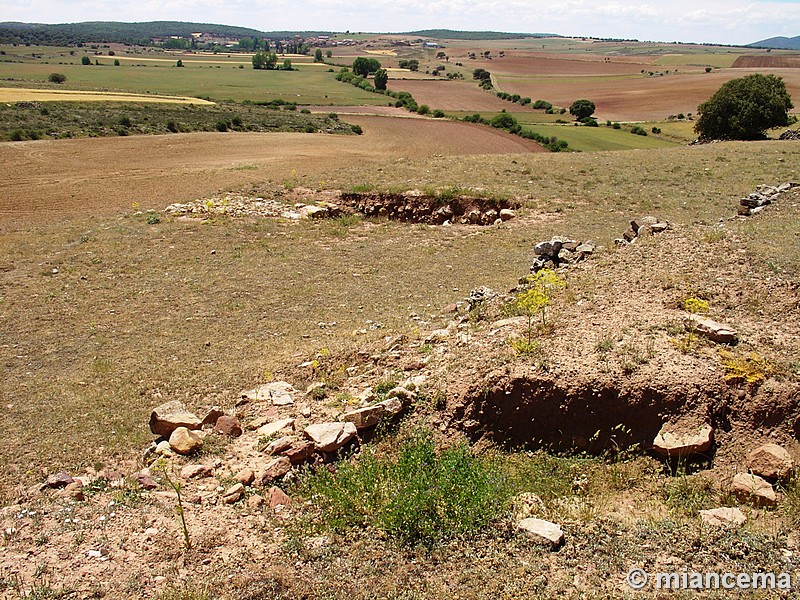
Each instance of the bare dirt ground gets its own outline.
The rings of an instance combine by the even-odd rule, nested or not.
[[[467,64],[472,68],[483,68],[493,73],[502,73],[524,75],[576,75],[597,76],[620,75],[639,73],[642,69],[651,70],[651,64],[656,57],[652,56],[624,57],[607,57],[597,54],[583,56],[567,57],[555,54],[532,54],[528,52],[506,52],[504,57],[500,58],[496,56],[491,60],[470,60]]]
[[[220,189],[268,180],[283,181],[295,179],[317,181],[317,177],[338,167],[383,161],[390,157],[421,158],[434,155],[487,154],[507,154],[544,151],[540,146],[507,133],[471,124],[426,119],[400,120],[371,116],[351,116],[347,120],[363,127],[363,136],[329,136],[306,134],[220,134],[204,133],[200,134],[6,143],[0,145],[0,160],[6,167],[0,189],[0,221],[48,218],[82,213],[109,214],[130,209],[135,202],[141,209],[162,209],[167,204],[214,193]]]
[[[535,98],[541,98],[560,106],[568,106],[577,98],[590,98],[597,107],[596,113],[599,118],[621,121],[636,121],[661,120],[672,114],[696,112],[698,105],[710,98],[724,83],[732,79],[744,76],[757,70],[737,69],[725,69],[710,73],[686,74],[682,72],[658,77],[643,76],[625,79],[589,79],[569,80],[555,79],[526,83],[510,78],[499,77],[499,85],[505,91]],[[800,70],[786,69],[774,69],[773,73],[783,78],[790,94],[794,97],[800,96]]]
[[[453,81],[393,81],[389,80],[389,88],[394,91],[406,91],[412,94],[418,104],[426,104],[432,109],[473,111],[494,111],[509,110],[510,104],[498,98],[492,93],[480,89],[474,81],[465,81],[461,82]]]

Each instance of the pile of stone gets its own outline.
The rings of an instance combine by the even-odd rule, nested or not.
[[[760,185],[757,187],[756,191],[741,199],[738,214],[741,216],[750,216],[756,214],[761,211],[768,205],[775,201],[781,194],[800,188],[800,183],[794,182],[787,182],[778,186]]]
[[[640,237],[648,236],[665,231],[673,227],[670,223],[657,218],[653,216],[641,216],[631,220],[629,228],[624,232],[622,237],[614,240],[614,244],[621,245],[632,244]]]
[[[376,192],[356,193],[342,193],[339,201],[367,217],[377,217],[406,222],[448,226],[454,224],[477,225],[495,225],[515,218],[516,212],[507,201],[488,201],[484,199],[461,196],[445,201],[438,197],[418,190],[402,193],[380,193]]]
[[[238,418],[215,407],[202,418],[191,412],[179,401],[170,401],[155,407],[150,415],[150,429],[158,437],[145,451],[143,459],[148,466],[158,459],[177,459],[180,455],[191,461],[181,469],[181,478],[186,480],[206,478],[223,471],[234,474],[235,483],[224,489],[220,488],[204,498],[204,502],[234,503],[253,494],[247,492],[252,485],[268,488],[269,503],[273,506],[276,497],[284,493],[274,486],[302,464],[331,462],[343,448],[359,443],[361,434],[402,413],[416,399],[416,391],[400,385],[379,398],[370,387],[358,394],[359,407],[345,412],[338,421],[314,422],[304,419],[305,425],[300,425],[296,416],[279,417],[279,411],[294,411],[294,400],[298,392],[289,383],[280,381],[261,385],[241,393],[237,407],[241,408],[252,403],[264,409],[267,416],[255,418],[243,427]],[[211,435],[230,438],[225,464],[218,460],[209,465],[209,459],[200,457],[201,450]],[[156,489],[158,485],[151,476],[150,468],[137,474],[140,485],[148,489]],[[251,502],[268,502],[256,493],[259,498]],[[198,457],[201,462],[191,462]]]
[[[800,141],[800,129],[796,130],[787,130],[780,135],[778,140],[789,141]]]
[[[224,196],[216,196],[197,200],[187,203],[176,203],[169,205],[164,212],[169,215],[205,218],[223,216],[239,218],[243,217],[260,218],[281,218],[295,220],[328,218],[337,216],[342,212],[336,204],[328,203],[307,204],[303,203],[288,204],[275,199],[228,194]]]
[[[579,262],[595,252],[597,246],[591,241],[578,241],[560,237],[555,237],[550,240],[538,242],[534,247],[534,258],[530,268],[531,273],[535,273],[543,269],[554,269],[573,264]]]

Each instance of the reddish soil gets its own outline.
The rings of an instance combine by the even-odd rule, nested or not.
[[[747,74],[743,69],[729,70],[725,69],[711,73],[666,75],[661,77],[637,77],[626,79],[585,79],[578,81],[545,80],[535,83],[520,83],[513,80],[500,78],[500,86],[505,91],[537,99],[541,98],[560,106],[569,106],[576,98],[590,98],[596,105],[598,118],[603,119],[630,121],[659,120],[676,113],[695,113],[699,105],[715,93],[724,82]],[[800,70],[776,69],[772,71],[783,78],[791,95],[797,97],[800,93]]]
[[[165,205],[212,194],[220,190],[268,180],[282,181],[294,177],[302,182],[305,177],[315,177],[339,166],[383,161],[391,157],[417,158],[434,155],[505,154],[545,151],[540,146],[516,136],[479,125],[430,119],[396,119],[373,116],[353,116],[346,119],[363,127],[363,136],[342,136],[280,133],[272,134],[208,133],[49,141],[12,142],[0,144],[0,161],[5,167],[0,189],[0,222],[23,218],[36,220],[80,213],[111,214],[130,209],[135,202],[142,209],[162,209]]]
[[[475,68],[483,68],[493,73],[519,75],[620,75],[638,73],[643,69],[652,70],[652,63],[655,58],[650,56],[638,57],[606,57],[599,55],[578,56],[566,58],[562,55],[538,54],[507,52],[503,58],[496,57],[491,60],[469,60],[469,66]]]
[[[800,68],[800,55],[796,56],[739,56],[732,66],[734,68],[768,68],[772,69],[793,68]]]
[[[411,93],[418,104],[426,104],[432,109],[468,111],[492,111],[499,112],[504,109],[509,110],[515,106],[506,101],[501,100],[491,93],[480,89],[475,81],[426,81],[394,80],[389,82],[389,89],[396,91],[405,91]]]

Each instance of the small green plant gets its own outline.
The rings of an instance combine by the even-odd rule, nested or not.
[[[800,528],[800,472],[796,470],[794,475],[784,490],[784,497],[781,506],[781,510],[788,519],[792,527],[796,529]]]
[[[499,515],[507,499],[507,491],[501,472],[490,459],[477,456],[463,443],[437,452],[430,432],[417,430],[401,443],[396,458],[378,455],[367,447],[358,457],[340,463],[335,474],[324,468],[308,475],[301,483],[301,493],[315,500],[325,527],[335,531],[355,527],[374,526],[384,531],[404,545],[431,546],[440,540],[478,532]]]
[[[185,518],[184,510],[181,493],[182,489],[182,484],[180,479],[173,479],[168,472],[168,467],[166,462],[161,462],[157,466],[164,480],[176,493],[176,512],[178,516],[184,540],[184,547],[188,550],[192,548],[191,542],[188,529]]]
[[[539,346],[537,341],[516,337],[509,340],[509,344],[516,355],[532,355],[537,351]]]
[[[160,223],[161,219],[159,213],[155,212],[148,212],[146,216],[146,223],[150,225],[152,225]]]
[[[680,466],[676,475],[668,480],[663,491],[663,495],[665,503],[672,513],[692,518],[696,517],[702,509],[710,508],[714,502],[715,490],[713,482],[701,474],[687,475],[685,467]]]
[[[543,330],[547,327],[546,318],[547,307],[551,304],[552,295],[554,290],[565,285],[565,281],[552,270],[548,269],[543,269],[525,279],[529,289],[519,293],[513,302],[512,308],[518,313],[527,317],[527,345],[531,345],[533,321],[537,315],[541,315],[541,326]]]

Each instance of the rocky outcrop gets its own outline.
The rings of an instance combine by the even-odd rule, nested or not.
[[[313,442],[316,450],[327,453],[335,452],[341,448],[357,435],[357,427],[351,422],[331,422],[311,425],[304,430],[304,434]]]
[[[381,193],[377,192],[355,193],[342,193],[340,199],[342,204],[368,217],[380,217],[399,221],[437,225],[461,224],[468,225],[492,225],[515,218],[517,203],[505,200],[496,200],[465,196],[458,196],[450,198],[426,194],[417,190],[403,193]]]
[[[553,269],[579,262],[595,252],[597,246],[591,241],[578,241],[560,237],[553,237],[552,239],[538,242],[534,246],[534,258],[530,268],[531,274],[543,269]]]
[[[739,473],[734,476],[731,485],[731,492],[742,502],[749,503],[759,506],[775,506],[777,503],[777,497],[773,486],[767,481],[759,476],[748,473]]]
[[[690,314],[685,317],[685,328],[689,331],[703,336],[715,342],[733,345],[737,344],[739,340],[737,331],[728,325],[722,324],[702,316],[695,314]]]
[[[750,216],[758,213],[778,199],[780,195],[796,189],[800,189],[800,182],[787,182],[778,186],[760,185],[757,187],[756,191],[741,199],[739,203],[738,214],[741,216]],[[784,135],[789,134],[787,131]]]

